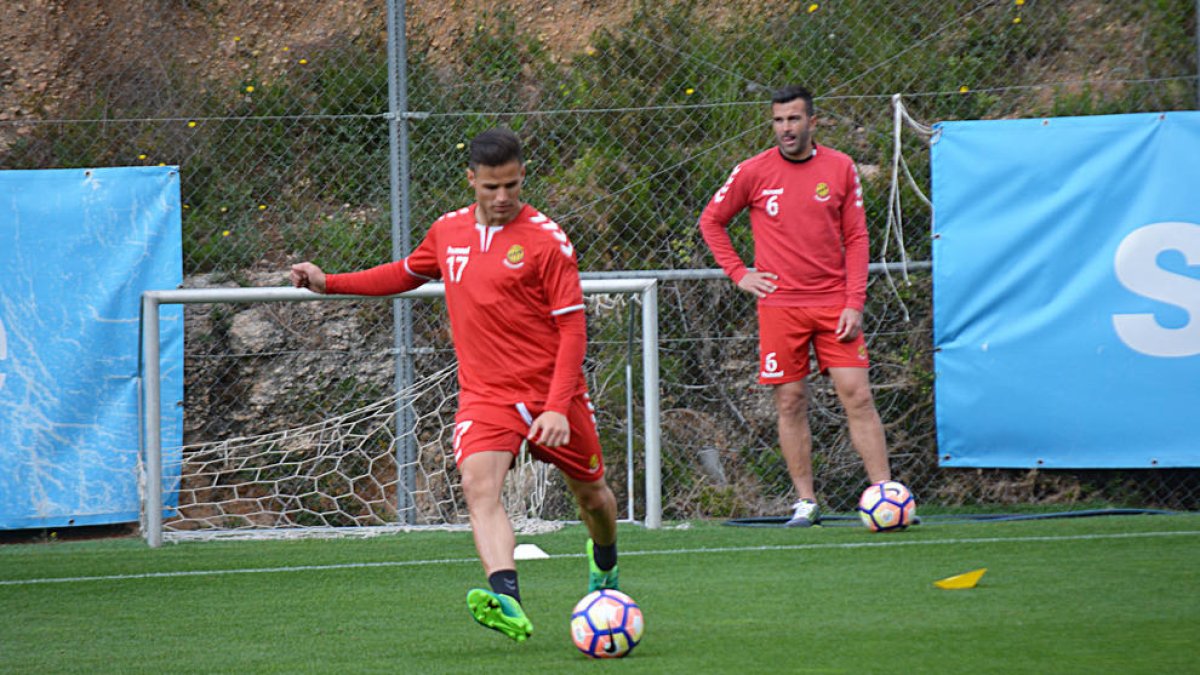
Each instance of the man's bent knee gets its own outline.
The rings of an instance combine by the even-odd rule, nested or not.
[[[593,512],[602,510],[611,504],[615,504],[615,497],[604,480],[598,480],[590,483],[576,482],[574,492],[580,508],[586,511]]]

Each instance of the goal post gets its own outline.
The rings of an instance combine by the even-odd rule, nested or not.
[[[142,443],[139,481],[142,498],[142,535],[151,547],[160,547],[164,538],[164,466],[163,462],[159,312],[160,306],[166,304],[271,303],[360,300],[388,301],[400,298],[423,299],[444,297],[444,286],[439,283],[429,283],[415,290],[391,296],[326,295],[299,288],[281,287],[207,288],[148,291],[143,293],[140,341],[140,409]],[[642,363],[645,526],[652,529],[662,526],[660,400],[657,280],[648,278],[623,278],[619,279],[584,279],[582,285],[585,296],[600,294],[630,294],[638,296],[641,306]]]

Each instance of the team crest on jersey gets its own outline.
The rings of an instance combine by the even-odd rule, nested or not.
[[[592,454],[589,459],[589,464],[588,468],[589,472],[596,472],[599,468],[600,464],[600,460],[598,455]]]
[[[520,244],[513,244],[507,251],[504,264],[511,269],[518,269],[523,266],[524,262],[525,250]]]
[[[828,184],[824,182],[821,182],[816,185],[814,198],[818,201],[822,202],[830,200],[830,192]]]
[[[867,353],[865,345],[859,345],[857,351],[857,356],[859,360],[867,360]]]

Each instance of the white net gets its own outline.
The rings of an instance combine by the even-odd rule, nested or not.
[[[166,539],[314,537],[318,536],[367,536],[396,530],[467,527],[467,516],[449,444],[454,424],[455,367],[450,366],[424,377],[405,390],[347,413],[291,429],[183,447],[180,466],[164,466],[167,475],[180,474],[174,516],[163,522]],[[550,476],[547,466],[522,453],[509,477],[502,496],[519,532],[545,531],[562,525],[540,518]],[[413,428],[397,433],[397,410],[407,401],[420,401]],[[405,433],[416,439],[416,456],[409,462],[399,461],[396,447]]]
[[[265,277],[251,287],[214,286],[148,293],[144,296],[142,424],[146,434],[142,465],[143,533],[151,545],[182,539],[360,536],[415,529],[467,529],[469,517],[452,451],[458,386],[456,362],[444,304],[416,301],[441,297],[441,286],[422,287],[403,298],[431,327],[414,333],[412,348],[364,327],[392,318],[395,300],[316,295],[304,290],[269,286]],[[631,521],[637,510],[634,482],[644,486],[646,523],[656,525],[661,517],[658,419],[649,413],[659,405],[657,291],[654,280],[628,279],[583,280],[590,344],[583,370],[593,402],[608,480]],[[507,476],[502,498],[518,533],[550,531],[579,518],[577,506],[559,471],[521,450]],[[184,304],[184,348],[183,443],[165,444],[153,420],[165,417],[159,391],[158,306]],[[633,426],[637,417],[646,420],[638,435]],[[395,390],[400,379],[412,383]]]

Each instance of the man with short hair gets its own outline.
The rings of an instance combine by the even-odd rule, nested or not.
[[[739,163],[702,212],[699,228],[715,259],[737,287],[758,297],[760,383],[773,387],[780,447],[798,498],[786,525],[801,528],[819,523],[812,468],[812,436],[807,417],[807,378],[810,347],[815,351],[820,371],[829,375],[847,414],[851,440],[872,483],[891,480],[884,431],[873,399],[868,376],[869,363],[862,330],[862,314],[865,303],[869,250],[861,184],[852,158],[812,141],[815,124],[812,95],[801,86],[790,86],[773,93],[770,117],[777,146]],[[730,219],[748,207],[754,242],[755,270],[748,269],[732,245],[727,229]]]
[[[352,273],[328,275],[308,261],[291,267],[291,283],[322,293],[389,295],[404,292],[436,279],[442,279],[458,363],[459,398],[453,444],[476,546],[491,589],[475,588],[467,594],[468,607],[476,621],[521,643],[532,634],[532,625],[522,607],[514,557],[515,537],[501,498],[504,479],[524,441],[535,458],[556,465],[574,495],[588,531],[589,590],[618,587],[615,496],[605,482],[602,455],[582,367],[586,346],[585,308],[573,245],[555,222],[519,199],[525,174],[519,138],[507,129],[492,129],[472,139],[467,179],[475,193],[475,203],[438,217],[416,249],[403,260]]]

